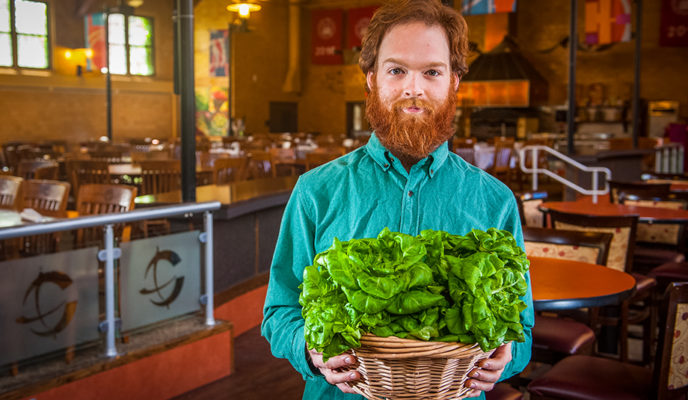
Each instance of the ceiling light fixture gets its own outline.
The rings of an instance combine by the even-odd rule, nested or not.
[[[234,12],[238,13],[240,18],[246,19],[250,17],[250,12],[255,12],[261,10],[262,7],[259,5],[254,3],[240,2],[234,2],[226,7],[228,11]]]

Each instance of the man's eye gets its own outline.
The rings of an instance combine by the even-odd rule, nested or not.
[[[433,69],[431,70],[426,71],[426,74],[430,76],[438,76],[441,74],[436,70]]]
[[[400,68],[393,68],[388,72],[392,75],[396,75],[404,73],[402,72],[404,71]]]

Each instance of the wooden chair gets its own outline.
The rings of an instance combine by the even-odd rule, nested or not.
[[[476,165],[475,153],[475,149],[472,147],[455,147],[453,151],[463,159],[467,162],[473,165]]]
[[[516,199],[522,226],[535,227],[547,227],[547,220],[544,213],[538,209],[539,205],[543,203],[548,197],[548,192],[526,192],[524,193],[514,193]]]
[[[181,189],[181,166],[179,161],[173,160],[159,160],[155,161],[143,161],[138,164],[141,166],[142,172],[141,195],[155,194],[173,191]]]
[[[257,150],[253,150],[248,153],[247,179],[256,179],[272,177],[272,171],[271,156],[267,151]]]
[[[606,264],[613,235],[608,233],[587,232],[553,229],[524,227],[523,232],[526,250],[529,257],[536,256],[574,260],[602,265]],[[532,360],[552,364],[566,356],[577,354],[592,354],[595,341],[595,333],[590,327],[583,323],[567,317],[565,312],[560,315],[550,313],[537,313],[535,317],[535,325],[532,332],[533,336],[533,353]]]
[[[28,208],[32,209],[45,216],[64,217],[70,188],[70,184],[66,182],[47,180],[25,180],[22,185],[21,195],[22,201],[22,209]],[[23,256],[36,255],[55,252],[58,248],[60,239],[59,233],[53,233],[23,237],[21,239],[21,252]]]
[[[595,216],[567,213],[550,210],[548,213],[554,228],[559,229],[612,233],[613,237],[606,266],[632,274],[636,280],[636,292],[631,298],[624,301],[620,308],[620,315],[616,316],[618,310],[614,307],[606,307],[601,310],[605,315],[597,318],[597,313],[593,313],[593,326],[615,326],[619,328],[619,353],[621,361],[628,361],[628,325],[642,323],[643,329],[643,362],[648,363],[651,356],[651,346],[654,340],[654,332],[653,327],[656,321],[656,315],[652,306],[652,292],[657,283],[653,278],[632,272],[634,250],[638,216]],[[631,305],[634,305],[634,313],[630,315]]]
[[[19,198],[20,189],[23,179],[19,177],[3,175],[0,178],[0,209],[8,209],[13,210],[17,208],[17,202]]]
[[[122,163],[123,154],[123,150],[92,150],[94,151],[89,151],[89,155],[91,160],[114,164],[117,163]]]
[[[492,166],[488,170],[489,173],[499,179],[508,186],[511,182],[512,178],[515,178],[516,168],[512,168],[511,164],[511,160],[513,153],[513,141],[503,140],[495,142],[494,149],[494,153]]]
[[[217,185],[241,180],[245,179],[248,158],[244,157],[233,157],[231,158],[220,158],[215,161],[213,169],[213,183]]]
[[[80,186],[77,197],[76,210],[80,216],[127,212],[134,209],[134,201],[137,191],[135,187],[123,185],[101,184],[85,184]],[[88,228],[77,231],[76,240],[77,247],[82,247],[90,244],[101,243],[103,236],[103,228]],[[124,227],[119,225],[115,227],[115,236],[120,239],[126,239]]]
[[[282,176],[293,176],[303,172],[297,163],[295,151],[293,148],[271,148],[269,149],[271,168],[273,177]]]
[[[53,167],[55,175],[57,172],[57,164],[55,161],[45,160],[23,160],[19,162],[17,169],[17,175],[25,179],[34,179],[36,171],[41,168],[48,167]]]
[[[54,164],[56,165],[38,167],[34,172],[33,179],[46,180],[58,180],[60,173],[58,164]]]
[[[305,154],[305,170],[308,171],[318,166],[325,164],[338,158],[346,154],[345,148],[341,147],[335,147],[330,149],[324,148],[318,148],[311,152]]]
[[[67,173],[70,178],[70,183],[72,187],[72,190],[75,195],[79,192],[79,187],[84,184],[110,184],[111,180],[108,168],[108,163],[104,161],[84,160],[68,160],[66,167]]]
[[[609,182],[610,194],[609,198],[612,203],[620,203],[620,197],[629,197],[636,196],[644,198],[667,198],[670,194],[670,183],[655,183],[633,182],[625,182],[610,180]]]
[[[685,360],[688,343],[688,321],[685,316],[688,312],[688,282],[674,283],[668,287],[663,301],[658,348],[658,361],[653,369],[645,368],[603,358],[577,355],[566,358],[529,384],[528,389],[533,400],[548,399],[586,400],[591,399],[607,400],[630,399],[662,400],[684,398],[688,392],[688,364]]]

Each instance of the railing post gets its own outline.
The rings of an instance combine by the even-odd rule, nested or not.
[[[537,176],[538,170],[538,148],[536,147],[532,149],[533,154],[532,158],[533,170],[532,186],[534,192],[538,189],[538,180]]]
[[[599,171],[595,170],[597,171],[593,171],[592,180],[593,191],[592,198],[593,204],[597,204],[598,188],[598,173]]]
[[[115,315],[114,270],[114,236],[112,224],[106,224],[104,239],[106,257],[105,264],[105,278],[106,322],[107,326],[106,339],[106,357],[114,357],[118,354],[115,344]]]
[[[213,216],[211,211],[205,211],[204,216],[204,227],[206,235],[205,252],[205,288],[207,301],[206,302],[206,325],[211,326],[215,324],[213,298],[214,294],[213,279]]]

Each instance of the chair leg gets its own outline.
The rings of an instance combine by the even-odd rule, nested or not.
[[[627,300],[622,303],[621,310],[620,320],[619,345],[619,353],[620,361],[625,363],[628,362],[628,328],[629,306],[629,301]]]

